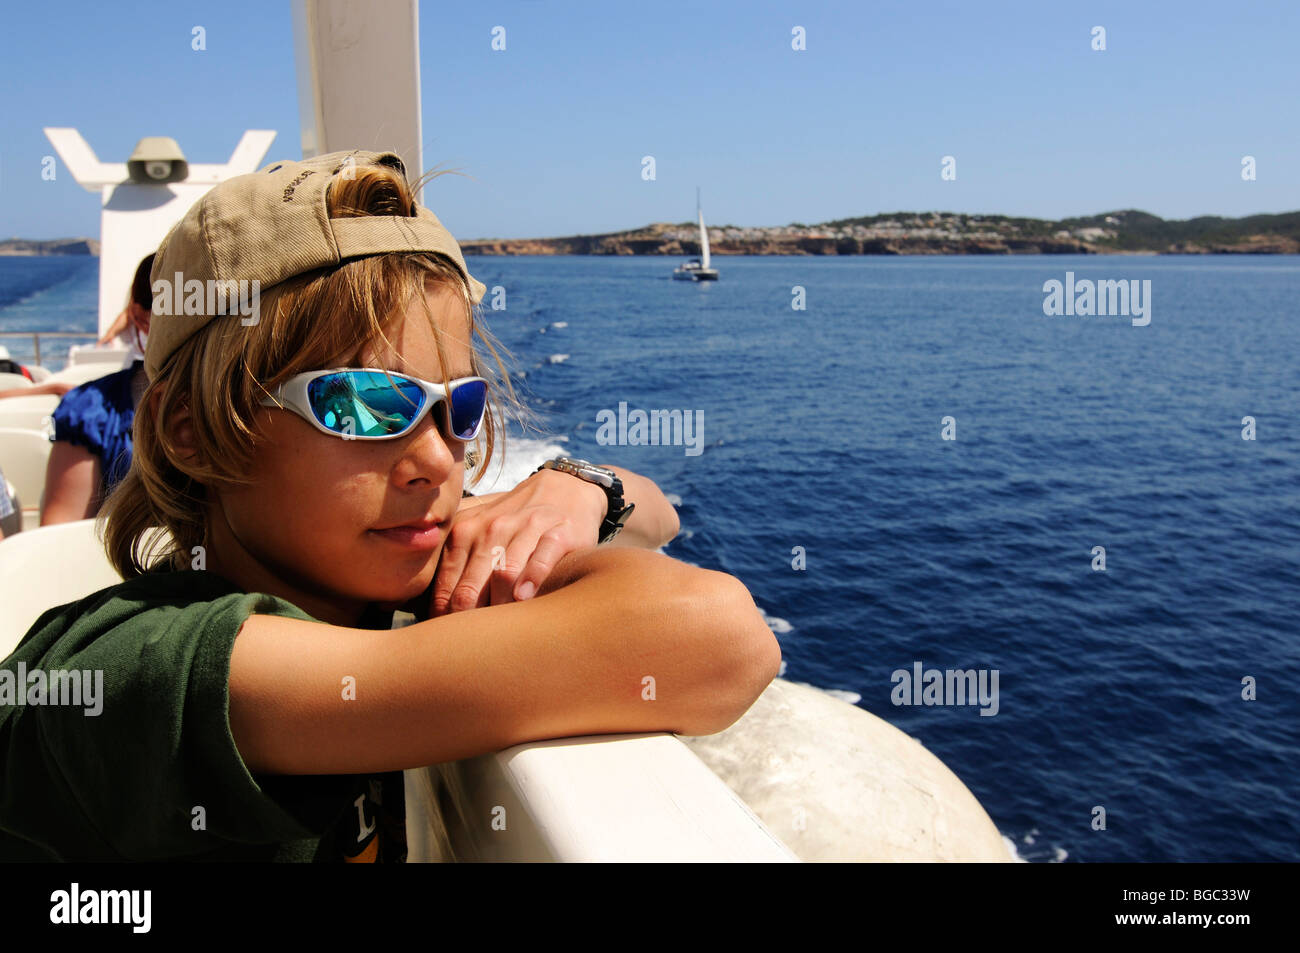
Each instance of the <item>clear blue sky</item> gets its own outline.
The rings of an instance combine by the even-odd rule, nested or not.
[[[610,231],[692,217],[697,183],[711,224],[777,225],[891,211],[933,209],[1057,218],[1135,206],[1169,218],[1300,210],[1300,2],[1232,2],[934,2],[575,2],[531,0],[453,4],[425,0],[420,9],[425,163],[459,168],[474,178],[440,177],[424,197],[458,237],[527,237]],[[79,188],[62,166],[55,183],[40,180],[41,158],[54,152],[40,130],[49,125],[77,126],[102,160],[122,162],[142,135],[171,135],[194,162],[223,162],[246,127],[280,131],[267,159],[301,156],[289,0],[110,3],[35,1],[6,4],[0,50],[0,237],[46,238],[98,234],[98,198]],[[1257,157],[1258,181],[1242,182],[1239,162],[1247,154]],[[641,181],[640,158],[656,156],[658,181]],[[939,177],[942,156],[957,157],[957,181]],[[490,30],[506,26],[508,50],[492,52]],[[807,51],[791,51],[791,27],[806,27]],[[1090,49],[1090,29],[1106,27],[1107,51]],[[206,29],[207,50],[191,50],[191,28]]]

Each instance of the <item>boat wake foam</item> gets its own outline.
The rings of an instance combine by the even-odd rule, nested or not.
[[[565,454],[563,443],[568,439],[562,435],[541,439],[522,437],[510,434],[507,439],[507,452],[502,466],[498,466],[495,457],[481,481],[474,485],[466,484],[468,489],[476,495],[508,491],[530,476],[543,461]]]
[[[793,630],[793,626],[786,620],[782,618],[769,615],[761,606],[757,606],[765,622],[774,633],[780,635],[787,634]]]

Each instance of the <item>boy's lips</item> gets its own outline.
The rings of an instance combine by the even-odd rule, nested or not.
[[[377,536],[410,548],[431,550],[437,548],[442,539],[442,522],[434,521],[421,521],[392,527],[370,530]]]

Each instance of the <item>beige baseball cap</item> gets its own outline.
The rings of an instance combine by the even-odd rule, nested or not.
[[[206,288],[208,282],[257,281],[259,294],[295,275],[365,256],[394,252],[432,252],[451,258],[466,277],[473,302],[480,302],[487,288],[469,274],[457,242],[429,209],[419,205],[415,216],[365,216],[329,219],[326,204],[327,189],[337,176],[348,176],[364,166],[386,165],[406,174],[401,159],[393,153],[353,151],[328,154],[301,161],[278,161],[257,172],[230,178],[208,191],[167,234],[157,252],[150,279],[154,286],[159,280],[176,284],[175,295],[183,299],[182,285],[196,279]],[[153,313],[145,353],[145,370],[152,380],[175,350],[217,314],[161,314]]]

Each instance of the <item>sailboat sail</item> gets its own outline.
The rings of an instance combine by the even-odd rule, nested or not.
[[[703,269],[710,269],[710,252],[708,236],[701,207],[699,210],[699,219],[702,253],[702,265]]]

